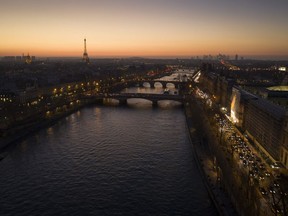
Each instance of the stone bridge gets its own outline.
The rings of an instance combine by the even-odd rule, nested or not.
[[[143,87],[145,83],[148,83],[152,89],[153,88],[155,87],[155,83],[160,83],[164,89],[165,88],[167,87],[167,84],[172,84],[178,89],[182,87],[184,85],[188,83],[182,81],[178,81],[174,80],[174,81],[156,80],[143,80],[139,81],[130,81],[126,83],[132,85],[140,85],[138,86]]]
[[[152,94],[134,93],[120,93],[118,94],[109,94],[104,98],[109,98],[118,100],[119,102],[119,104],[123,105],[127,104],[127,100],[131,98],[139,98],[148,100],[152,102],[153,106],[157,106],[159,100],[170,100],[177,101],[182,103],[183,101],[183,96],[181,95],[160,94]]]
[[[148,83],[150,86],[150,88],[154,88],[155,87],[155,83],[159,83],[161,84],[163,88],[167,88],[167,84],[173,84],[178,91],[181,92],[188,84],[187,82],[179,81],[174,80],[174,81],[156,80],[152,80],[146,79],[148,80],[129,80],[121,82],[115,83],[111,86],[110,87],[108,91],[111,92],[119,92],[124,89],[126,88],[138,86],[141,87],[143,87],[145,83]]]
[[[153,106],[157,106],[158,102],[158,101],[165,100],[170,100],[177,101],[183,103],[184,99],[185,98],[181,95],[163,94],[156,94],[130,93],[117,93],[113,94],[104,94],[92,96],[88,97],[91,99],[92,97],[96,100],[102,100],[102,103],[104,99],[113,99],[118,100],[120,105],[124,105],[127,104],[127,100],[131,98],[137,98],[144,99],[148,100],[152,102]]]

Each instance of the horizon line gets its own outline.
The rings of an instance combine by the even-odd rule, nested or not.
[[[165,55],[167,56],[155,55],[157,56],[149,55],[140,56],[134,55],[114,55],[116,56],[110,55],[105,55],[101,56],[101,55],[97,56],[93,55],[94,56],[89,56],[90,59],[113,58],[132,58],[153,59],[175,59],[179,58],[186,59],[192,59],[197,60],[197,59],[201,60],[205,56],[209,57],[210,56],[214,59],[215,57],[219,55],[223,55],[229,57],[229,60],[234,60],[235,56],[238,55],[238,60],[241,60],[242,57],[247,60],[247,59],[268,60],[287,60],[288,62],[288,55],[268,55],[270,54],[264,55],[256,55],[258,54],[252,55],[241,55],[235,54],[231,55],[227,54],[222,54],[220,53],[216,55],[207,54],[197,55]],[[40,55],[38,56],[29,54],[30,56],[34,56],[38,58],[77,58],[82,59],[82,56],[78,55],[68,56],[62,55],[64,56],[56,55],[50,55],[44,56],[46,55]],[[23,55],[1,55],[0,58],[7,57],[7,56],[12,57],[21,56]]]

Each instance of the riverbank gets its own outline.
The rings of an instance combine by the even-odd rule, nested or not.
[[[199,100],[191,95],[189,98],[189,104],[193,121],[195,124],[196,131],[199,136],[201,145],[195,145],[196,147],[197,153],[204,153],[204,154],[201,166],[203,167],[207,174],[210,172],[216,174],[216,181],[214,181],[212,186],[218,187],[231,201],[236,211],[240,215],[259,215],[257,216],[273,215],[271,209],[267,208],[266,202],[259,193],[258,186],[250,177],[250,176],[239,167],[239,161],[234,159],[230,151],[225,147],[227,144],[225,140],[221,138],[221,132],[219,132],[219,128],[215,127],[214,115],[215,113]],[[210,158],[210,162],[205,160],[207,154]],[[212,183],[212,174],[209,178]]]
[[[4,158],[5,156],[5,149],[7,148],[14,143],[20,140],[25,138],[30,135],[44,128],[50,127],[51,126],[55,124],[60,120],[89,105],[91,105],[95,103],[95,101],[86,101],[86,102],[74,107],[74,108],[70,109],[65,112],[59,113],[53,115],[48,118],[44,118],[40,120],[27,124],[19,129],[15,130],[13,134],[3,138],[0,138],[0,151],[1,155],[0,156],[0,160]]]
[[[231,201],[228,196],[225,192],[220,184],[219,179],[219,174],[216,167],[215,167],[213,154],[211,154],[210,148],[208,144],[205,140],[201,139],[201,134],[203,134],[202,130],[200,126],[201,122],[194,121],[197,114],[195,107],[197,102],[188,101],[184,107],[185,111],[187,125],[189,132],[191,144],[192,144],[195,157],[195,160],[203,181],[214,205],[217,208],[219,215],[224,216],[238,215]]]
[[[190,100],[187,107],[187,104],[184,106],[186,115],[187,124],[189,131],[190,136],[190,140],[193,146],[195,158],[196,163],[199,169],[204,183],[216,208],[218,209],[219,214],[224,216],[229,215],[237,215],[226,192],[223,187],[223,183],[220,182],[220,178],[225,181],[214,162],[214,155],[209,142],[212,139],[203,139],[203,134],[208,137],[209,132],[203,130],[203,126],[205,119],[201,110],[201,107],[197,107],[196,101]],[[36,122],[13,136],[8,138],[5,142],[1,142],[1,149],[3,150],[11,144],[21,139],[26,137],[42,128],[48,127],[58,122],[61,118],[65,117],[86,106],[94,103],[90,102],[84,103],[64,113],[61,113],[50,118],[40,122]],[[211,138],[216,142],[218,140]]]
[[[127,106],[109,105],[91,105],[61,120],[50,128],[44,129],[14,144],[9,149],[7,157],[1,161],[1,215],[40,215],[44,213],[50,215],[121,215],[129,216],[142,215],[174,215],[189,216],[193,215],[214,216],[218,215],[217,211],[211,201],[197,169],[186,129],[185,117],[183,111],[178,104],[172,104],[165,107],[153,108],[150,102],[138,100]]]

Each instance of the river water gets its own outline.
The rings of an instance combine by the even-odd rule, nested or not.
[[[140,215],[184,215],[199,215],[203,216],[218,215],[201,180],[193,158],[192,146],[189,140],[183,110],[177,102],[162,101],[157,108],[153,108],[149,101],[138,99],[130,99],[127,106],[98,106],[85,108],[61,120],[53,126],[42,130],[17,144],[8,150],[8,155],[0,163],[0,215],[27,215],[32,216],[47,215],[121,215],[125,216]],[[142,88],[136,88],[136,91],[152,91]]]

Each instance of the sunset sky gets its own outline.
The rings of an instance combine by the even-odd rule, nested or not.
[[[170,56],[184,56],[189,57],[206,54],[214,55],[219,53],[233,55],[237,54],[247,56],[257,55],[282,56],[288,56],[288,0],[162,0],[39,0],[1,0],[0,13],[0,56],[28,54],[38,56],[83,56],[83,39],[87,37],[87,50],[90,57],[141,56],[145,57]]]

